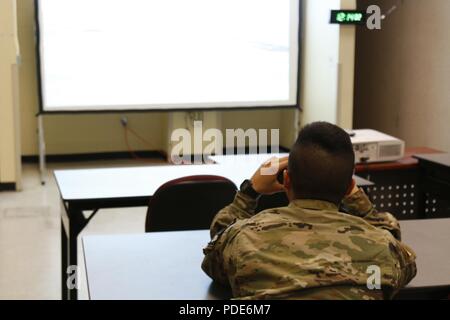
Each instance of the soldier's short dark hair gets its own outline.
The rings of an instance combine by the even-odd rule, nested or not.
[[[296,198],[324,200],[338,204],[345,195],[351,182],[354,168],[354,161],[355,157],[351,141],[348,133],[339,127],[330,123],[324,122],[315,122],[305,126],[300,132],[297,139],[290,152],[288,169],[291,180],[293,191]]]

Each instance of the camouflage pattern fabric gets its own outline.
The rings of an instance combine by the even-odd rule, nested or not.
[[[340,208],[330,202],[315,200],[294,200],[286,207],[271,209],[255,214],[257,201],[239,192],[232,203],[217,214],[211,226],[211,241],[204,250],[205,257],[202,266],[203,270],[214,280],[231,287],[234,297],[240,299],[375,299],[392,298],[398,290],[406,285],[416,274],[415,253],[400,241],[401,232],[398,222],[391,214],[377,212],[364,192],[360,190],[343,200]],[[367,285],[368,269],[372,265],[378,266],[381,273],[381,290],[370,290]]]

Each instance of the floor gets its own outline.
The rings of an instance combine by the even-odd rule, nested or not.
[[[23,190],[19,192],[0,192],[0,299],[61,299],[60,262],[60,211],[59,194],[53,175],[53,169],[120,167],[146,165],[133,160],[117,161],[99,161],[78,163],[48,164],[47,183],[42,187],[37,164],[23,164]],[[133,233],[143,233],[146,207],[135,208],[102,210],[94,217],[78,239],[78,261],[83,261],[80,238],[89,234]],[[84,270],[80,267],[79,288],[79,299],[88,299]],[[163,161],[155,160],[155,164]]]

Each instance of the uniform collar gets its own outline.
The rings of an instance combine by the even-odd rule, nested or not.
[[[321,200],[305,199],[297,199],[290,202],[289,207],[297,207],[306,209],[319,210],[339,211],[338,206],[333,203],[326,201]]]

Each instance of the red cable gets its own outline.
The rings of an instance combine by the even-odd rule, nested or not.
[[[133,149],[131,147],[129,142],[128,131],[129,130],[139,138],[145,142],[149,143],[147,141],[138,135],[132,130],[125,126],[124,129],[124,133],[125,143],[127,147],[128,151],[131,155],[134,160],[143,161],[151,163],[155,163],[149,159],[143,158],[137,155]]]

